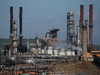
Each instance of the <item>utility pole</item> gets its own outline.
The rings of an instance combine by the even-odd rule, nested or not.
[[[75,56],[75,75],[76,75],[76,54]]]
[[[36,57],[35,59],[35,75],[37,75],[37,59]],[[36,55],[35,53],[35,58],[36,56]]]

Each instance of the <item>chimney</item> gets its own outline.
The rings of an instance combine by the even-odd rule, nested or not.
[[[10,7],[10,44],[12,47],[13,43],[12,41],[13,37],[13,7]]]
[[[81,40],[83,37],[83,26],[84,14],[84,5],[80,5],[80,19],[82,23],[81,22],[82,27],[81,32],[82,30]],[[82,40],[82,42],[83,42],[83,41]]]
[[[20,7],[20,8],[19,12],[20,10],[19,15],[19,26],[20,24],[19,29],[19,45],[22,45],[22,40],[23,36],[22,35],[22,7]]]
[[[93,5],[92,4],[88,6],[90,7],[89,11],[89,46],[91,47],[93,44]]]
[[[82,47],[83,45],[82,54],[82,61],[87,61],[87,26],[83,26],[83,43]]]

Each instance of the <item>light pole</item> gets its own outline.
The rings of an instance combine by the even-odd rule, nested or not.
[[[37,60],[36,59],[38,58],[35,58],[35,75],[37,75]],[[36,57],[36,54],[35,55]]]
[[[81,68],[79,68],[80,73],[81,75]]]
[[[75,75],[76,75],[76,54],[75,56]]]

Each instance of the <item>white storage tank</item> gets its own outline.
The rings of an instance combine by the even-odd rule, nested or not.
[[[52,56],[52,50],[44,50],[44,54],[51,54]]]
[[[63,51],[59,51],[58,55],[61,56],[65,56],[65,52]]]
[[[58,50],[54,50],[55,56],[59,55],[58,54]]]
[[[47,51],[45,48],[44,53],[44,54],[48,54],[57,56],[58,54],[58,50],[54,50],[54,55],[53,52],[53,47],[48,47]]]
[[[44,49],[42,49],[42,54],[44,54]]]
[[[75,51],[67,50],[66,52],[66,56],[75,56]]]

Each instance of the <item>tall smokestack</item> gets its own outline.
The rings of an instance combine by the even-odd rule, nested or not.
[[[83,38],[83,26],[84,14],[84,5],[80,5],[80,19],[82,22],[82,33],[81,38]]]
[[[10,44],[12,47],[13,41],[12,43],[13,35],[13,7],[10,7]]]
[[[19,34],[19,45],[22,45],[22,37],[23,39],[22,32],[22,7],[20,7],[20,8],[19,12],[20,10],[19,15],[19,26],[20,24],[19,28],[20,26],[19,31],[20,29]]]
[[[83,26],[83,44],[82,57],[82,61],[87,61],[87,26]]]
[[[89,5],[90,9],[89,10],[89,46],[91,47],[93,44],[93,5]]]

